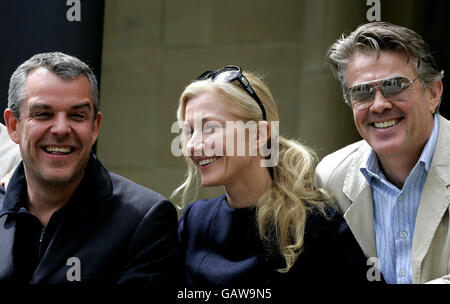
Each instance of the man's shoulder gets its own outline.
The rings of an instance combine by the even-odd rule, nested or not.
[[[343,192],[344,185],[346,181],[349,170],[355,173],[355,171],[362,161],[365,156],[370,150],[370,146],[364,141],[358,141],[339,150],[325,157],[317,166],[315,174],[315,181],[318,187],[324,188],[326,191],[330,192],[336,201],[338,210],[342,213],[348,208],[348,204],[349,202]]]
[[[159,193],[149,188],[142,185],[136,183],[127,178],[113,172],[108,171],[113,185],[114,191],[121,192],[133,192],[133,191],[137,192],[141,195],[148,196],[153,198],[157,200],[166,200],[166,198]]]
[[[440,115],[438,116],[439,122],[439,131],[438,138],[436,146],[440,149],[446,149],[450,140],[450,121],[448,120],[444,117]]]
[[[349,166],[355,159],[360,158],[367,152],[370,147],[364,140],[362,140],[355,143],[351,144],[332,153],[326,156],[321,160],[317,166],[316,170],[316,174],[322,177],[328,176],[337,171],[340,172],[347,172]]]
[[[131,205],[135,208],[145,212],[150,209],[157,204],[171,204],[164,196],[157,192],[151,189],[144,186],[138,184],[124,177],[110,171],[107,171],[111,179],[112,189],[112,195],[110,199],[125,205]]]

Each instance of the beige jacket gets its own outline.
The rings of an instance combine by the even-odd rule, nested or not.
[[[414,283],[450,283],[450,145],[450,122],[439,115],[439,133],[431,165],[425,182],[420,201],[416,221],[411,254],[412,268],[412,279]],[[327,156],[320,162],[316,169],[316,180],[319,185],[329,191],[336,198],[337,208],[343,215],[367,257],[377,257],[374,227],[372,193],[370,187],[360,170],[371,151],[369,145],[364,141],[359,141]]]
[[[0,179],[6,174],[17,166],[21,159],[19,148],[19,146],[13,142],[10,138],[6,128],[3,124],[0,123]]]

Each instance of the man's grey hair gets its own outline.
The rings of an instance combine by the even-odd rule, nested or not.
[[[328,50],[326,55],[325,64],[329,66],[335,76],[340,82],[344,91],[347,87],[346,76],[346,69],[348,64],[352,59],[355,53],[359,51],[366,52],[375,52],[378,59],[381,51],[389,50],[404,52],[407,56],[407,60],[413,60],[414,66],[420,79],[426,84],[441,80],[443,76],[443,72],[437,66],[434,57],[431,52],[428,45],[421,36],[412,30],[401,26],[385,22],[372,22],[361,25],[347,37],[343,36],[334,43]]]
[[[26,78],[30,72],[41,67],[45,68],[55,74],[62,79],[75,79],[81,75],[84,75],[87,79],[89,83],[93,99],[94,109],[94,119],[96,118],[99,108],[99,96],[97,82],[96,78],[92,71],[87,65],[77,58],[60,52],[50,52],[35,55],[23,63],[15,70],[10,79],[8,95],[8,106],[13,112],[16,118],[20,120],[20,107],[26,96]]]

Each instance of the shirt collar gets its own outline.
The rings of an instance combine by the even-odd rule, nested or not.
[[[22,208],[26,208],[26,194],[27,184],[25,176],[23,162],[21,161],[11,177],[11,178],[8,184],[8,191],[6,191],[3,202],[3,208],[1,211],[0,216],[6,213],[17,212]]]
[[[379,179],[380,179],[380,175],[384,176],[380,169],[378,161],[378,159],[374,150],[370,148],[370,152],[368,156],[364,166],[360,168],[361,173],[363,174],[369,184],[371,184],[372,178]]]
[[[432,133],[425,146],[417,163],[423,163],[426,170],[428,172],[430,167],[434,152],[438,136],[439,124],[438,115],[434,115],[434,125]],[[384,177],[384,175],[380,169],[379,165],[378,158],[374,150],[371,147],[371,151],[368,156],[364,166],[360,168],[360,170],[370,185],[372,178],[377,178]]]
[[[434,153],[434,152],[437,141],[439,129],[439,122],[438,115],[434,115],[434,127],[431,135],[418,161],[424,163],[425,167],[428,173]]]

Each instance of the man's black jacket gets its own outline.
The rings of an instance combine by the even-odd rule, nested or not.
[[[106,170],[92,153],[83,176],[83,180],[66,206],[48,245],[32,274],[29,283],[147,283],[161,285],[174,284],[179,266],[177,251],[177,214],[173,205],[159,194]],[[19,275],[16,255],[19,248],[15,242],[18,218],[25,211],[26,184],[23,163],[20,163],[11,179],[6,192],[0,186],[0,282],[14,282]]]

